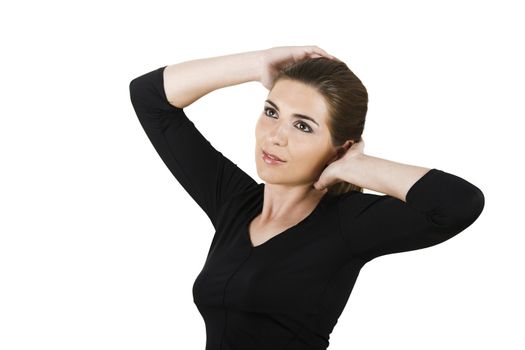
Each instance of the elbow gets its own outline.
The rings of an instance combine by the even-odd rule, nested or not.
[[[129,86],[129,90],[131,101],[134,101],[135,99],[135,95],[136,97],[141,84],[138,78],[134,78],[134,79],[130,81]]]
[[[485,204],[485,197],[483,193],[480,189],[476,187],[474,197],[473,195],[472,203],[473,221],[475,221],[481,214],[484,208]]]
[[[473,190],[471,195],[469,196],[468,200],[465,205],[465,214],[466,218],[463,221],[469,226],[480,216],[484,208],[485,204],[485,198],[483,192],[477,187],[473,185]]]
[[[136,100],[151,99],[156,93],[154,83],[152,79],[152,73],[147,73],[140,76],[133,78],[129,83],[129,90],[130,96],[132,101]]]
[[[465,197],[465,199],[455,204],[454,207],[448,209],[448,214],[437,215],[440,217],[435,220],[439,226],[443,228],[449,233],[456,234],[466,229],[476,221],[483,211],[485,204],[485,198],[483,192],[478,188],[474,186],[473,190],[469,196]]]

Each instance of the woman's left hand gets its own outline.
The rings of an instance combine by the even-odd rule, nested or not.
[[[331,160],[322,172],[319,178],[314,182],[313,186],[318,190],[323,191],[329,186],[341,181],[341,172],[350,170],[350,164],[354,162],[364,155],[364,139],[361,137],[360,141],[352,144],[348,140],[342,147],[343,154]]]

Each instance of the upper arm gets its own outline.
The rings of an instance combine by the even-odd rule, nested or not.
[[[360,193],[348,196],[343,196],[339,202],[339,212],[342,234],[349,244],[350,249],[367,261],[379,256],[387,254],[424,248],[435,245],[449,239],[465,229],[475,221],[482,212],[484,205],[484,196],[481,190],[469,182],[455,175],[433,168],[422,176],[408,191],[406,197],[406,202],[392,196]]]
[[[140,122],[150,141],[165,164],[177,180],[194,200],[205,212],[215,227],[216,227],[219,212],[224,203],[234,194],[257,185],[256,181],[216,149],[210,143],[200,132],[186,115],[183,109],[172,105],[168,101],[164,90],[163,77],[164,66],[133,79],[130,83],[130,95],[132,104]]]

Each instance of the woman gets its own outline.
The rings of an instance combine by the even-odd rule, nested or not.
[[[190,61],[161,67],[132,80],[130,84],[131,101],[141,124],[163,161],[179,182],[210,219],[215,231],[204,266],[193,286],[194,301],[206,323],[207,350],[327,349],[329,337],[344,308],[362,266],[378,256],[428,247],[445,241],[471,225],[483,211],[484,196],[480,189],[464,179],[442,170],[398,163],[364,154],[363,132],[368,99],[365,87],[343,62],[316,46],[291,46]],[[258,183],[208,142],[182,109],[214,89],[257,80],[270,90],[255,127],[255,156],[258,176],[265,182]],[[363,187],[383,193],[379,195],[363,192]],[[216,117],[232,122],[222,111]]]

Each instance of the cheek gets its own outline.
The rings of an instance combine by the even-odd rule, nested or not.
[[[260,119],[255,123],[254,134],[257,142],[259,139],[261,134],[261,130]]]
[[[258,118],[255,124],[255,135],[258,136],[262,136],[267,128],[266,123],[265,125],[264,118],[263,120],[261,116],[260,118]]]
[[[312,143],[308,142],[301,145],[297,147],[297,152],[293,152],[298,156],[294,158],[305,167],[309,168],[313,170],[316,170],[321,167],[324,167],[325,162],[324,161],[324,154],[322,150],[318,147],[312,147]]]

